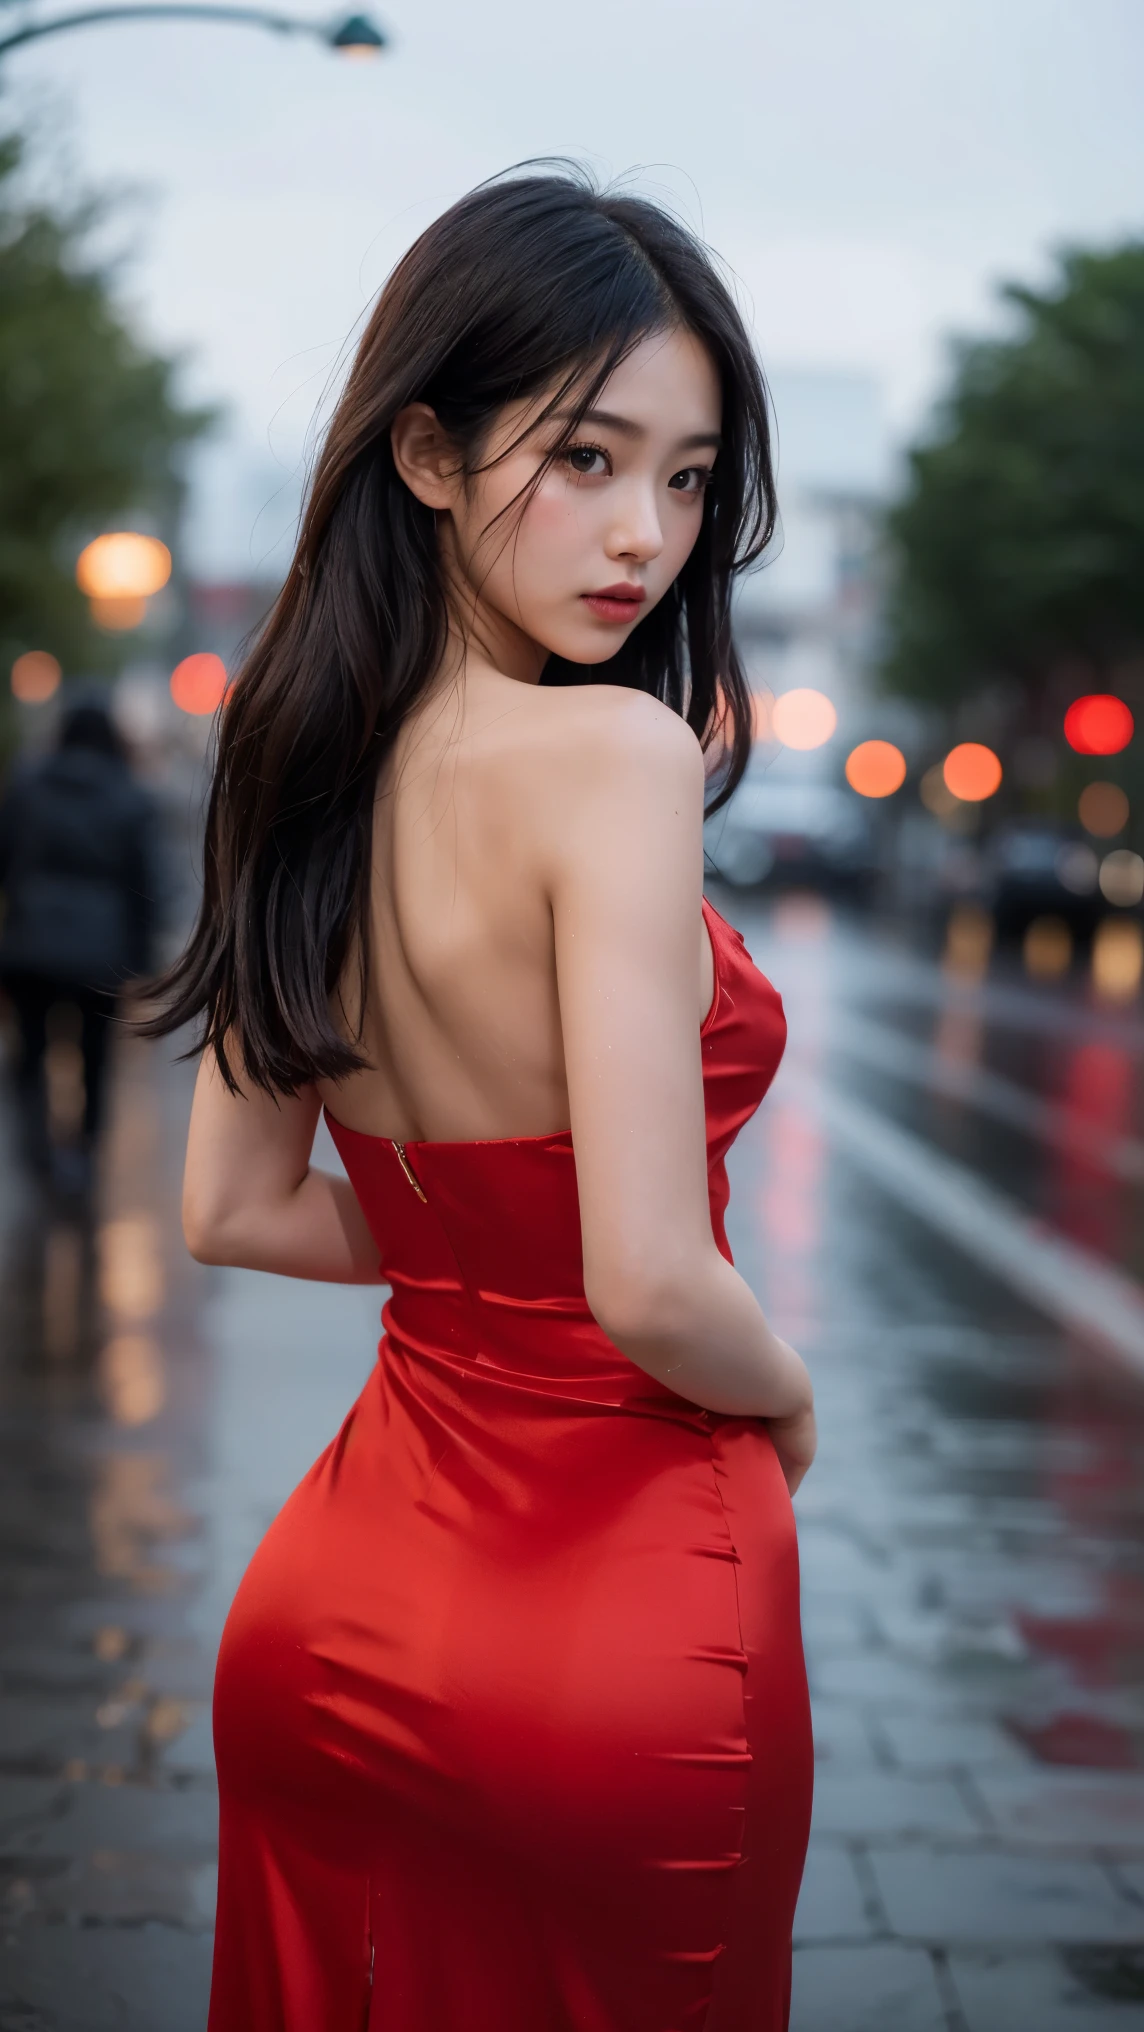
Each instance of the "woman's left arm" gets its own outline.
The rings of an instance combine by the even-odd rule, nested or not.
[[[207,1051],[200,1066],[190,1122],[183,1199],[183,1228],[189,1250],[197,1260],[314,1280],[347,1283],[381,1283],[377,1249],[349,1180],[312,1168],[310,1159],[321,1104],[314,1088],[275,1098],[240,1081],[240,1092],[231,1094],[223,1081],[212,1051]]]

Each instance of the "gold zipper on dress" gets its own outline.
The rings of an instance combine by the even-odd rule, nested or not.
[[[393,1140],[392,1145],[402,1170],[408,1182],[422,1203],[427,1204],[427,1198],[407,1159],[404,1144]]]

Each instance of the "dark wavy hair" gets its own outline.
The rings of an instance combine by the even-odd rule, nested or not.
[[[378,774],[404,721],[438,673],[447,633],[446,594],[433,514],[398,477],[389,436],[397,412],[416,400],[430,405],[455,442],[463,471],[477,472],[494,422],[509,402],[549,394],[546,411],[572,411],[541,471],[560,454],[616,366],[652,331],[684,327],[706,347],[722,382],[722,439],[697,543],[673,586],[609,661],[584,667],[549,658],[543,683],[614,683],[649,692],[683,715],[704,745],[722,744],[712,810],[740,780],[750,748],[750,693],[731,635],[732,579],[760,556],[773,532],[776,511],[766,388],[746,327],[708,252],[686,228],[651,201],[596,189],[576,168],[528,167],[472,191],[425,231],[392,271],[371,315],[313,471],[294,558],[277,601],[242,664],[219,719],[217,759],[207,816],[201,908],[187,948],[154,989],[161,1008],[142,1027],[154,1037],[201,1018],[227,1084],[234,1085],[225,1042],[232,1038],[247,1078],[272,1094],[348,1075],[366,1060],[336,1026],[331,1004],[352,953],[365,974],[373,807]]]

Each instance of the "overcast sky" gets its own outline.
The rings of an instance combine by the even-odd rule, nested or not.
[[[864,370],[878,376],[894,431],[910,430],[940,382],[945,335],[986,324],[998,276],[1042,277],[1054,246],[1144,232],[1144,5],[1141,0],[689,0],[580,0],[572,10],[537,0],[383,0],[378,17],[394,43],[376,63],[339,59],[313,43],[227,26],[140,23],[78,31],[7,59],[7,105],[70,123],[70,160],[82,179],[133,185],[132,259],[125,282],[150,335],[189,357],[188,385],[229,405],[228,472],[258,491],[275,462],[288,474],[345,341],[397,254],[433,215],[480,177],[533,154],[572,153],[608,177],[637,168],[642,186],[669,193],[734,267],[752,311],[765,363]]]

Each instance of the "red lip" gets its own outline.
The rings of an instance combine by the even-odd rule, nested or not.
[[[647,596],[645,589],[637,585],[622,583],[581,596],[599,618],[611,622],[623,624],[630,623]]]

